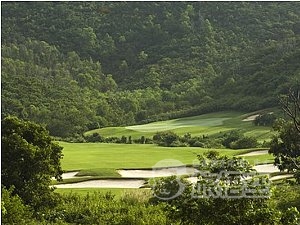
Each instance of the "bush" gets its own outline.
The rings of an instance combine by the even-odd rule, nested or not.
[[[2,187],[1,194],[1,212],[2,224],[25,224],[23,225],[29,224],[29,220],[30,222],[32,217],[32,212],[31,212],[29,207],[25,205],[24,204],[21,198],[17,195],[12,195],[13,189],[14,188],[10,188],[8,191],[6,188]]]
[[[222,142],[221,140],[222,145],[228,148],[234,149],[251,148],[259,146],[257,140],[253,137],[246,137],[238,130],[233,130],[229,132],[226,132],[221,138]]]
[[[272,113],[266,113],[268,114],[263,114],[256,117],[254,121],[253,120],[254,125],[259,126],[272,126],[275,121],[277,117]]]
[[[190,146],[193,147],[199,147],[204,148],[205,146],[205,144],[197,140],[196,141],[191,143]]]
[[[223,137],[222,145],[226,147],[227,148],[231,148],[231,143],[236,141],[243,137],[243,135],[240,131],[236,130],[231,130],[233,131],[227,132],[225,133]]]
[[[244,137],[236,141],[231,143],[230,146],[233,149],[238,149],[249,148],[253,148],[258,146],[258,144],[257,140],[253,137]]]
[[[98,133],[93,133],[93,134],[86,137],[85,138],[87,142],[104,142],[105,139]]]
[[[63,202],[55,210],[48,213],[45,217],[49,222],[87,225],[94,224],[107,224],[132,225],[149,224],[154,225],[169,224],[167,221],[167,217],[161,205],[151,205],[146,198],[149,195],[133,194],[126,194],[121,197],[121,199],[117,199],[110,193],[103,194],[98,192],[90,193],[84,196],[72,193],[67,195],[62,195]]]
[[[168,131],[164,132],[160,132],[156,133],[153,137],[153,141],[159,145],[162,146],[177,146],[179,140],[179,136],[173,132],[171,131]]]

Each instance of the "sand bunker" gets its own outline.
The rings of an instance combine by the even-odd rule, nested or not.
[[[62,174],[62,178],[65,179],[76,178],[76,176],[78,173],[78,171],[74,172],[67,172]]]
[[[272,164],[264,164],[262,165],[257,165],[253,167],[258,173],[269,173],[280,172],[280,171],[277,167]]]
[[[146,178],[164,177],[173,176],[171,175],[180,176],[185,175],[190,176],[186,179],[193,184],[197,183],[197,172],[200,172],[196,169],[191,167],[187,167],[181,166],[183,167],[154,168],[151,170],[120,170],[116,171],[125,179],[113,179],[93,180],[74,183],[66,184],[62,184],[54,185],[54,187],[61,188],[141,188],[145,183]],[[253,167],[258,173],[263,174],[268,174],[276,172],[280,172],[278,168],[272,164],[265,164],[259,165]],[[241,155],[239,156],[249,156],[267,154],[267,150],[263,150],[261,151],[256,151]],[[78,172],[69,172],[63,174],[63,179],[75,178]],[[278,175],[271,178],[269,180],[275,180],[287,178],[293,176],[290,174],[285,175]],[[131,178],[141,178],[139,179],[129,179]]]
[[[172,168],[167,168],[148,170],[118,170],[118,172],[122,177],[127,178],[148,178],[161,177],[165,177],[175,175],[179,175],[177,176],[184,175],[192,175],[196,173],[197,171],[196,169],[188,167],[174,167]]]
[[[257,115],[253,115],[246,118],[241,121],[243,121],[247,122],[248,121],[252,121],[256,119],[260,114],[255,114]]]
[[[67,179],[76,178],[81,178],[86,177],[84,178],[90,177],[92,176],[76,176],[79,172],[80,171],[75,171],[73,172],[67,172],[62,174],[62,178],[63,180]],[[52,180],[55,180],[55,177],[52,177]]]
[[[80,182],[76,183],[64,184],[54,185],[54,187],[61,188],[139,188],[143,186],[145,182],[144,180],[137,180],[119,179],[108,179],[104,180],[95,180]]]
[[[260,151],[255,151],[239,155],[237,156],[254,156],[268,154],[268,150],[262,150]]]
[[[290,178],[294,176],[291,174],[286,174],[284,175],[278,175],[270,178],[271,181],[278,180],[288,178]]]

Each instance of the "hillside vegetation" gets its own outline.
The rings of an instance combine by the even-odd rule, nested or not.
[[[1,56],[2,110],[3,115],[11,114],[26,119],[45,124],[52,135],[63,137],[76,136],[88,130],[110,126],[125,126],[226,110],[251,111],[276,106],[278,95],[287,92],[290,87],[299,86],[300,74],[300,21],[300,4],[295,2],[131,2],[2,2]]]

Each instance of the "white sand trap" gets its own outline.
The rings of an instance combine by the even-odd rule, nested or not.
[[[77,171],[75,172],[67,172],[62,174],[62,178],[63,180],[66,179],[75,178],[79,178],[75,176],[77,175],[76,174],[79,172]],[[55,180],[55,177],[52,177],[52,180]]]
[[[95,180],[80,182],[76,183],[64,184],[54,185],[54,187],[61,188],[139,188],[143,186],[145,182],[144,180],[133,180],[115,179],[108,179],[104,180]]]
[[[62,178],[63,180],[67,179],[76,178],[87,178],[92,176],[76,176],[79,172],[80,171],[76,171],[74,172],[67,172],[62,174]],[[52,180],[55,180],[55,177],[52,177]]]
[[[175,167],[171,168],[167,168],[148,170],[120,170],[116,171],[123,177],[130,178],[148,178],[161,177],[165,177],[175,175],[192,175],[196,173],[197,171],[196,169],[188,167]]]
[[[272,164],[264,164],[262,165],[257,165],[253,167],[258,173],[269,173],[280,172],[280,171],[277,167]]]
[[[67,172],[62,174],[62,178],[65,179],[76,178],[76,176],[78,173],[78,171],[74,172]]]
[[[237,156],[252,156],[263,155],[268,154],[268,150],[263,150],[259,151],[255,151],[239,155]]]
[[[256,119],[260,114],[255,114],[257,115],[253,115],[246,118],[241,121],[243,121],[247,122],[248,121],[252,121]]]
[[[291,174],[287,174],[283,175],[278,175],[270,178],[271,181],[283,179],[293,177],[293,175]]]

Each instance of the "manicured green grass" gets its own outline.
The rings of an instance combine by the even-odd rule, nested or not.
[[[121,144],[99,143],[72,143],[60,142],[59,144],[64,147],[63,153],[64,157],[62,160],[62,165],[63,169],[68,171],[81,170],[91,170],[103,168],[111,168],[115,169],[122,168],[150,168],[161,160],[170,159],[178,160],[184,164],[192,164],[196,158],[197,154],[201,154],[210,149],[195,148],[189,147],[160,147],[155,145],[139,144]],[[217,149],[221,154],[234,155],[244,152],[244,151],[239,150]]]
[[[270,127],[253,126],[252,121],[242,121],[246,118],[251,115],[257,114],[260,112],[256,112],[245,114],[237,112],[220,112],[216,113],[211,113],[198,116],[188,117],[164,121],[155,122],[147,124],[130,126],[124,127],[110,127],[88,131],[84,135],[90,135],[96,132],[105,137],[109,137],[114,136],[119,137],[124,136],[128,137],[130,136],[134,139],[144,136],[149,138],[153,136],[156,132],[170,130],[180,135],[184,135],[186,133],[190,133],[194,136],[209,135],[216,135],[222,132],[235,129],[238,129],[246,135],[252,136],[256,137],[259,141],[269,140],[273,134]],[[273,111],[270,108],[269,111]]]
[[[110,178],[114,177],[113,178],[121,177],[119,173],[114,169],[116,168],[98,168],[94,169],[89,169],[81,171],[77,174],[78,177],[91,176],[97,176]]]
[[[193,165],[197,160],[197,155],[213,149],[208,149],[189,147],[160,147],[155,145],[141,144],[120,144],[98,143],[72,143],[60,142],[59,144],[64,147],[63,151],[64,157],[62,160],[62,168],[67,171],[81,171],[79,175],[86,176],[118,177],[118,174],[114,171],[121,168],[151,168],[161,161],[164,160],[178,160],[178,165],[186,164]],[[233,156],[244,153],[249,152],[249,150],[241,150],[217,149],[218,152],[223,155]],[[271,156],[260,155],[255,157],[244,157],[250,159],[250,163],[258,159],[262,159],[261,161],[265,160],[265,157],[270,158]]]

